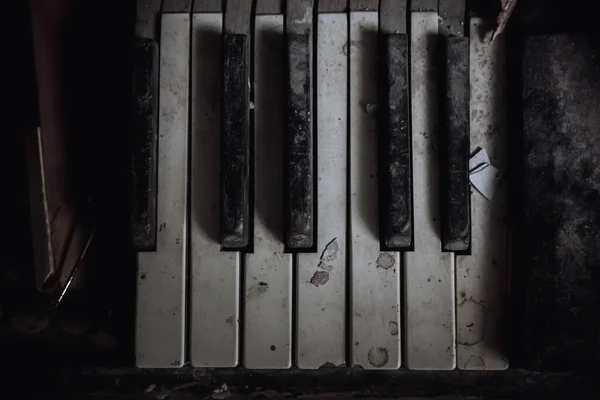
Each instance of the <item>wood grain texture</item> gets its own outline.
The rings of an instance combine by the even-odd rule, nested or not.
[[[352,11],[374,11],[378,9],[379,4],[379,0],[350,0],[350,4],[349,4],[351,12]]]
[[[195,13],[218,12],[222,12],[223,8],[223,0],[194,0],[193,11]]]
[[[192,6],[193,0],[164,0],[163,3],[162,11],[166,13],[181,13],[190,12]]]
[[[345,12],[348,8],[348,0],[318,0],[317,2],[318,12]]]
[[[408,0],[381,0],[379,12],[380,20],[380,32],[385,34],[398,33],[406,33],[407,31],[406,27],[407,21],[407,14]]]
[[[252,1],[246,0],[227,0],[225,4],[225,21],[224,23],[225,33],[240,34],[250,35],[250,27],[252,8]]]

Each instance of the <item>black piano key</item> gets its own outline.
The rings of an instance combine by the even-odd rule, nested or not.
[[[470,154],[469,125],[470,118],[469,101],[470,94],[469,67],[469,41],[467,37],[460,37],[450,36],[442,39],[442,47],[445,63],[444,77],[441,87],[441,134],[442,144],[441,153],[442,203],[442,246],[444,251],[451,251],[464,252],[469,250],[471,233],[470,208],[470,195],[468,163]]]
[[[130,229],[134,248],[139,251],[153,251],[156,247],[156,210],[157,166],[157,134],[158,80],[158,45],[154,39],[135,37],[133,53],[134,59],[133,118],[133,164],[132,168],[133,174],[132,210],[130,224]]]
[[[379,168],[380,230],[380,241],[383,249],[399,251],[410,247],[412,243],[412,183],[411,148],[409,124],[408,46],[408,39],[406,34],[391,34],[384,37],[382,49],[382,58],[385,71],[380,82],[381,103],[380,158]]]
[[[286,118],[286,139],[285,226],[285,238],[287,247],[291,249],[311,248],[313,244],[315,203],[314,188],[312,117],[311,107],[312,103],[310,50],[311,51],[310,34],[287,34],[287,66],[286,93],[287,97]]]
[[[226,248],[242,248],[248,245],[249,237],[249,194],[250,184],[249,151],[250,147],[249,128],[249,80],[248,49],[248,39],[246,35],[225,33],[223,38],[224,44],[223,118],[221,144],[221,187],[220,192],[221,200],[220,207],[221,245]]]

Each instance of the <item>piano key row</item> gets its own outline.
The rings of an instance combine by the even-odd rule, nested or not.
[[[436,100],[438,96],[434,70],[435,42],[438,31],[438,13],[417,11],[411,15],[411,35],[390,35],[386,40],[388,86],[377,82],[378,14],[370,11],[346,14],[320,14],[315,30],[316,150],[315,212],[318,218],[312,251],[288,253],[290,236],[284,235],[284,167],[284,93],[285,62],[284,19],[282,15],[256,16],[253,55],[242,59],[254,63],[254,142],[245,164],[254,171],[253,202],[248,201],[248,235],[253,236],[252,252],[223,251],[222,193],[224,115],[232,105],[223,104],[223,55],[227,48],[221,14],[163,14],[161,26],[158,144],[157,250],[139,254],[136,330],[136,362],[139,367],[176,367],[185,363],[186,323],[189,327],[189,362],[198,367],[236,366],[240,360],[247,368],[288,368],[293,360],[300,369],[348,363],[366,368],[395,369],[403,358],[410,369],[451,369],[457,366],[467,369],[500,369],[508,367],[499,334],[507,257],[502,195],[489,202],[476,192],[471,194],[475,233],[471,256],[442,251],[439,209],[440,189]],[[493,163],[503,164],[501,90],[502,42],[489,45],[473,35],[470,42],[471,62],[471,134],[472,144],[491,149]],[[377,170],[383,171],[377,142],[390,152],[381,157],[390,168],[390,158],[397,157],[400,195],[389,185],[380,195]],[[191,157],[190,217],[187,221],[187,151]],[[189,322],[186,309],[186,256],[189,233]],[[379,141],[374,109],[378,103],[384,133]],[[393,245],[409,237],[411,250],[400,254]],[[395,207],[405,209],[404,217],[383,219],[380,209],[393,215]],[[384,142],[411,140],[404,152]],[[401,113],[411,103],[412,135],[408,132],[408,111]],[[402,69],[410,68],[410,84],[402,82]],[[191,145],[188,151],[188,116],[191,112]],[[238,83],[238,97],[247,91]],[[410,101],[400,98],[410,89]],[[400,196],[412,187],[412,195]],[[247,123],[236,131],[250,129]]]

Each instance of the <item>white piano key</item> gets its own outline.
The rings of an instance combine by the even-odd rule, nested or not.
[[[240,257],[238,252],[222,252],[219,240],[219,163],[221,111],[222,51],[222,14],[193,14],[192,67],[192,106],[191,225],[190,244],[191,248],[190,345],[191,364],[195,367],[233,367],[238,364],[239,344],[239,299]]]
[[[292,254],[284,253],[283,232],[283,156],[282,152],[283,140],[283,71],[282,59],[283,43],[283,15],[262,15],[255,18],[254,79],[254,96],[255,150],[254,253],[246,254],[245,273],[244,337],[243,363],[246,368],[287,368],[291,367],[292,315]]]
[[[347,42],[347,15],[340,14],[320,14],[318,18],[317,47],[317,105],[318,181],[318,223],[317,252],[299,254],[297,260],[297,309],[296,326],[297,330],[296,357],[298,368],[315,369],[323,365],[344,365],[346,356],[346,265],[347,161]]]
[[[400,260],[398,252],[380,252],[378,234],[377,134],[376,126],[377,82],[377,62],[378,12],[351,12],[350,17],[350,181],[351,199],[350,254],[352,310],[352,341],[351,346],[352,364],[368,369],[397,369],[401,364],[400,319]]]
[[[507,300],[506,285],[508,261],[506,214],[506,186],[501,182],[492,200],[488,200],[474,189],[471,195],[472,225],[472,241],[471,256],[456,256],[457,351],[459,368],[473,370],[499,370],[508,368],[507,353],[502,345],[503,323],[506,319],[505,304]],[[480,26],[485,22],[479,18],[472,18],[470,44],[471,116],[471,151],[481,148],[487,149],[492,165],[501,171],[505,170],[506,111],[505,106],[505,44],[503,35],[499,36],[491,44],[480,35]]]
[[[411,18],[411,98],[413,166],[414,226],[414,251],[404,253],[405,267],[405,293],[406,361],[409,369],[445,370],[455,368],[456,362],[455,337],[454,254],[441,251],[439,219],[439,194],[440,186],[438,165],[437,98],[434,64],[438,26],[438,14],[430,12],[413,12]]]
[[[147,368],[181,367],[184,363],[185,336],[186,296],[187,178],[188,126],[189,43],[190,18],[188,14],[164,14],[162,18],[161,25],[159,97],[158,144],[157,249],[153,252],[138,253],[136,329],[135,349],[137,366]]]

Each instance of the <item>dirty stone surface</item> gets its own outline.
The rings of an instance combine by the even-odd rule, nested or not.
[[[523,65],[523,132],[524,160],[523,191],[524,211],[520,246],[522,253],[515,268],[523,268],[526,272],[527,307],[526,312],[526,331],[529,367],[548,370],[596,367],[600,366],[600,314],[598,310],[600,303],[600,145],[600,66],[599,40],[583,35],[532,36],[525,41]]]

